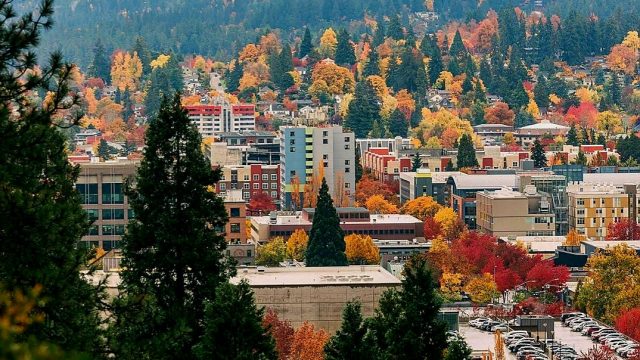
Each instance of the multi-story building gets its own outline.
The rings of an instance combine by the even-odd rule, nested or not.
[[[119,248],[119,243],[125,232],[126,226],[129,220],[135,217],[129,206],[128,200],[124,193],[124,183],[127,178],[134,176],[139,162],[122,159],[104,162],[80,162],[80,172],[76,184],[76,188],[82,198],[82,206],[88,214],[89,219],[93,222],[87,233],[81,240],[83,244],[89,247],[100,247],[106,250]]]
[[[221,179],[216,185],[216,192],[225,198],[228,193],[237,190],[241,191],[240,198],[247,202],[251,199],[252,196],[263,192],[268,194],[277,204],[280,199],[280,177],[279,165],[230,165],[221,167],[222,174]]]
[[[340,226],[346,235],[357,234],[368,235],[375,239],[384,240],[423,240],[424,229],[421,221],[410,215],[396,214],[370,214],[366,208],[336,208],[340,221]],[[251,217],[251,237],[254,242],[266,242],[277,236],[281,236],[287,239],[295,230],[300,229],[309,232],[311,228],[315,209],[311,208],[306,208],[299,212],[291,212]]]
[[[299,199],[303,197],[305,183],[311,183],[313,176],[323,175],[328,185],[330,193],[334,195],[338,192],[342,192],[351,204],[355,191],[355,137],[353,132],[343,132],[342,126],[313,127],[299,126],[285,126],[280,128],[280,159],[281,163],[280,172],[282,206],[286,209],[292,208],[292,194],[296,193]],[[317,169],[321,166],[322,170]]]
[[[223,202],[228,215],[228,221],[225,226],[224,232],[225,240],[230,244],[247,244],[246,227],[246,218],[247,214],[246,209],[246,203],[241,194],[243,190],[232,190],[227,192]]]
[[[431,172],[427,169],[422,168],[415,172],[400,173],[399,192],[401,206],[406,202],[422,196],[430,196],[439,204],[448,206],[450,202],[448,179],[452,176],[467,175],[457,171],[447,172]]]
[[[252,104],[231,104],[226,101],[221,101],[217,104],[213,105],[191,105],[185,106],[189,117],[196,125],[199,132],[203,137],[213,137],[221,133],[228,132],[250,131],[255,130],[255,106]]]
[[[499,237],[504,236],[508,237],[523,236],[551,236],[555,235],[554,215],[552,211],[548,196],[538,193],[535,186],[529,185],[521,192],[506,188],[494,191],[486,191],[478,192],[476,196],[476,204],[477,214],[476,221],[478,230]]]
[[[505,134],[514,132],[514,127],[509,125],[499,124],[482,124],[480,125],[473,126],[474,131],[480,138],[484,145],[488,145],[501,144],[503,138]]]
[[[428,252],[431,247],[431,242],[421,242],[405,240],[378,240],[373,242],[379,250],[381,261],[380,265],[386,267],[389,262],[406,262],[415,254],[420,254]]]
[[[409,151],[415,148],[411,142],[411,138],[403,138],[398,136],[394,138],[366,139],[356,139],[357,150],[360,156],[361,156],[372,148],[386,148],[390,152],[398,154],[401,151]]]
[[[548,120],[542,120],[541,122],[534,124],[522,127],[516,130],[515,135],[516,140],[522,147],[530,147],[534,141],[543,137],[544,136],[549,136],[553,137],[561,135],[566,135],[570,128],[569,127],[552,123]]]
[[[399,181],[401,173],[412,171],[412,159],[409,157],[400,157],[399,159],[395,153],[390,152],[388,148],[368,148],[370,149],[361,155],[361,164],[364,171],[370,172],[374,179],[384,183],[388,182]]]
[[[619,186],[609,184],[605,185],[583,183],[581,184],[570,184],[567,186],[569,217],[569,223],[570,229],[575,229],[579,234],[584,235],[588,238],[602,240],[606,238],[607,234],[607,226],[622,219],[631,217],[637,219],[637,183]]]

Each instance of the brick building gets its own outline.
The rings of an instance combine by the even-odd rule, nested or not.
[[[268,194],[278,204],[280,197],[280,174],[279,165],[262,165],[257,164],[253,165],[234,165],[224,166],[221,168],[222,174],[222,178],[216,185],[216,192],[224,197],[228,190],[242,190],[241,198],[248,202],[253,195],[264,192]]]
[[[368,148],[370,149],[362,154],[361,161],[362,167],[364,171],[368,171],[372,174],[373,178],[382,182],[386,182],[399,181],[400,177],[400,173],[408,172],[412,170],[412,159],[406,156],[402,157],[398,157],[395,153],[390,152],[388,148]]]

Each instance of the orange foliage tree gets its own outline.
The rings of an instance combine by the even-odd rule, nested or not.
[[[306,321],[303,325],[295,331],[291,344],[290,351],[290,355],[287,359],[306,360],[324,360],[324,348],[330,337],[328,333],[322,329],[316,331],[313,325]]]
[[[620,44],[613,46],[610,53],[607,57],[607,62],[610,67],[614,70],[622,71],[626,74],[630,75],[634,74],[636,65],[638,60],[637,50],[627,46]]]
[[[271,309],[268,309],[264,315],[262,324],[265,329],[267,329],[275,341],[276,349],[278,353],[278,360],[285,360],[290,359],[291,348],[295,332],[289,321],[279,319],[277,313]]]
[[[367,199],[365,203],[365,207],[372,213],[377,214],[398,214],[398,207],[388,201],[381,195],[373,195]]]
[[[402,214],[407,214],[415,217],[423,221],[429,217],[434,217],[438,211],[443,207],[435,201],[429,196],[423,196],[407,202],[399,209]]]
[[[384,199],[393,204],[397,202],[397,197],[395,193],[391,190],[387,184],[382,183],[375,180],[369,175],[364,175],[356,185],[356,202],[361,205],[364,205],[369,198],[375,195],[381,195]]]
[[[501,102],[497,102],[490,108],[486,112],[484,117],[486,122],[490,124],[496,124],[513,125],[513,123],[515,116],[514,112],[509,108],[508,104]]]
[[[334,95],[339,95],[353,92],[354,90],[355,82],[353,74],[347,69],[330,62],[320,62],[314,66],[312,73],[312,82],[315,83],[323,80],[327,85],[329,94]]]
[[[304,230],[300,229],[296,229],[288,239],[287,242],[287,258],[298,261],[303,261],[304,259],[307,246],[309,239],[308,235]]]
[[[371,265],[378,264],[380,261],[379,249],[375,245],[372,238],[368,235],[350,234],[345,237],[346,248],[345,253],[350,264],[354,264],[363,265],[367,264]]]

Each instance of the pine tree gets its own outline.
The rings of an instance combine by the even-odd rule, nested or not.
[[[299,58],[303,58],[307,55],[313,50],[312,39],[310,31],[308,27],[307,28],[306,26],[304,35],[302,41],[300,45],[298,56]]]
[[[363,170],[361,162],[360,149],[357,149],[355,155],[355,160],[354,158],[355,164],[355,177],[356,183],[359,182],[362,177],[363,173]]]
[[[100,39],[98,39],[95,44],[93,50],[93,58],[92,62],[89,67],[89,75],[93,77],[101,78],[107,84],[111,78],[110,71],[110,62],[105,48]]]
[[[587,129],[584,127],[582,127],[581,132],[581,144],[587,145],[591,144],[591,143]]]
[[[547,160],[545,152],[543,148],[543,147],[538,139],[536,139],[533,144],[531,151],[531,158],[534,162],[534,166],[535,168],[539,168],[546,167],[547,165]]]
[[[395,40],[399,40],[404,39],[404,32],[399,18],[396,14],[395,16],[391,16],[390,19],[388,28],[387,32],[387,36]]]
[[[215,299],[206,305],[204,321],[204,334],[199,341],[194,350],[197,359],[208,360],[212,359],[227,360],[249,360],[258,359],[262,360],[277,359],[274,341],[269,332],[261,325],[264,312],[264,308],[258,308],[255,303],[254,295],[247,282],[243,281],[236,285],[225,283],[217,289]]]
[[[515,119],[514,120],[514,127],[516,128],[520,128],[526,126],[531,125],[535,123],[535,118],[530,113],[523,109],[521,109],[516,115]]]
[[[151,70],[150,64],[151,60],[151,54],[145,41],[142,36],[137,36],[133,47],[132,52],[137,53],[143,67],[143,76],[150,74]]]
[[[98,157],[104,161],[111,159],[114,154],[117,153],[116,149],[109,145],[105,139],[101,138],[97,148],[98,156]]]
[[[459,338],[456,338],[449,343],[444,360],[471,360],[472,350],[464,340]]]
[[[583,151],[581,150],[580,149],[573,163],[579,165],[586,166],[588,161]]]
[[[344,29],[343,29],[337,33],[337,42],[335,60],[336,64],[341,65],[346,65],[350,66],[354,64],[356,60],[353,46],[351,45],[350,36],[348,32]]]
[[[458,168],[472,168],[478,166],[475,149],[473,143],[471,136],[467,134],[463,134],[461,138],[458,146],[457,163]]]
[[[312,225],[309,235],[309,240],[306,253],[305,260],[307,267],[336,266],[347,266],[348,262],[345,253],[344,233],[340,226],[340,220],[332,201],[326,181],[323,177],[322,184],[317,199],[317,204],[313,218]]]
[[[378,139],[383,138],[384,132],[384,126],[382,125],[382,121],[381,119],[377,119],[373,121],[373,124],[371,129],[368,135],[369,138]]]
[[[471,117],[473,126],[483,124],[485,123],[484,115],[485,117],[485,106],[482,102],[476,101],[475,100],[471,107]]]
[[[447,71],[451,73],[453,76],[457,76],[461,74],[462,72],[457,60],[453,57],[450,57],[450,59],[447,66]]]
[[[238,91],[240,79],[242,78],[244,70],[242,64],[239,59],[236,59],[234,69],[226,73],[225,77],[226,83],[226,90],[229,92],[234,92]]]
[[[416,152],[413,157],[412,162],[412,171],[415,172],[419,169],[422,168],[422,161],[419,153],[417,152]]]
[[[84,353],[87,357],[98,358],[104,353],[101,311],[104,297],[103,286],[95,286],[87,282],[80,270],[88,264],[91,253],[79,241],[90,225],[86,212],[81,207],[81,198],[74,187],[80,170],[68,161],[64,134],[59,130],[59,126],[77,125],[77,121],[63,120],[61,115],[70,107],[79,105],[79,98],[69,92],[74,66],[64,63],[59,54],[53,54],[46,66],[39,67],[35,54],[41,35],[41,30],[50,28],[53,9],[53,1],[44,1],[31,12],[20,17],[15,12],[15,4],[4,2],[0,4],[1,21],[0,28],[0,121],[0,274],[0,290],[8,301],[2,305],[3,324],[7,319],[12,324],[12,307],[21,305],[17,294],[24,294],[23,302],[30,301],[29,294],[40,291],[29,313],[16,315],[16,329],[4,327],[0,342],[0,357],[13,353],[18,343],[11,343],[10,348],[4,347],[6,331],[20,333],[14,338],[15,342],[33,344],[38,351],[21,358],[33,358],[55,347],[70,353]],[[35,106],[34,95],[51,92],[46,107]],[[90,267],[88,277],[94,273]],[[19,76],[27,72],[29,77]]]
[[[350,301],[346,305],[343,311],[341,327],[325,346],[325,360],[368,360],[372,358],[373,354],[371,344],[368,343],[369,337],[366,336],[367,332],[367,328],[361,312],[361,303],[354,301]]]
[[[151,123],[146,135],[146,149],[135,179],[135,187],[128,185],[126,192],[132,209],[136,215],[136,222],[130,222],[123,240],[123,264],[121,293],[114,303],[115,322],[111,330],[113,351],[120,359],[174,359],[177,353],[184,359],[195,359],[194,346],[204,333],[203,322],[206,304],[215,300],[217,288],[233,274],[233,267],[223,254],[226,244],[219,230],[227,221],[227,214],[222,200],[207,189],[220,179],[220,170],[213,170],[200,150],[201,138],[182,107],[179,93],[172,98],[164,97],[157,119]]]
[[[597,138],[597,143],[603,146],[605,150],[607,147],[607,141],[605,136],[601,133],[600,133]]]
[[[374,122],[380,120],[380,107],[379,100],[374,90],[368,81],[364,81],[356,84],[354,99],[350,103],[348,109],[348,113],[345,119],[344,125],[355,133],[356,138],[365,138],[371,130]]]
[[[534,99],[540,108],[547,108],[550,102],[549,98],[550,92],[548,87],[547,82],[544,76],[539,76],[536,85],[534,89]]]
[[[384,24],[381,20],[379,23],[378,21],[378,26],[374,34],[372,42],[372,48],[376,48],[380,45],[384,43],[386,34],[385,33],[385,29]]]
[[[393,113],[391,114],[389,122],[389,130],[394,137],[399,136],[405,138],[407,135],[408,130],[408,126],[407,121],[404,115],[399,109],[395,109]]]
[[[460,59],[465,55],[467,51],[466,48],[463,43],[460,32],[457,30],[454,37],[453,41],[449,49],[449,55],[456,58]]]
[[[363,71],[363,75],[365,78],[372,75],[380,75],[379,58],[377,51],[374,47],[370,52],[368,58],[368,60],[365,66]]]
[[[430,56],[431,52],[432,50],[433,52],[434,47],[437,47],[437,42],[436,42],[431,34],[425,33],[425,34],[420,44],[420,49],[423,55],[426,56]]]
[[[474,101],[479,103],[486,104],[487,102],[487,98],[481,82],[480,79],[476,79],[473,86],[474,96]]]
[[[577,133],[575,126],[576,125],[571,125],[571,126],[568,132],[567,133],[567,144],[570,145],[577,146],[579,145]]]
[[[470,76],[466,76],[463,82],[462,87],[463,94],[466,94],[474,89],[474,86],[470,79]]]
[[[290,46],[286,43],[280,52],[272,54],[269,59],[269,67],[272,80],[278,88],[284,91],[294,84],[294,80],[289,72],[294,70]]]
[[[428,73],[430,84],[431,85],[435,84],[440,75],[443,70],[443,63],[439,47],[435,46],[435,48],[431,50]]]

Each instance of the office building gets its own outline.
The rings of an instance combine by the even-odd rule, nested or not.
[[[344,195],[348,203],[352,204],[355,193],[355,137],[353,132],[343,132],[342,126],[313,127],[299,126],[285,126],[280,128],[280,160],[281,202],[284,209],[292,209],[292,194],[296,194],[300,200],[303,196],[305,184],[312,182],[313,176],[318,176],[322,173],[328,185],[330,194],[335,195],[339,192]],[[319,170],[320,165],[323,169]]]

